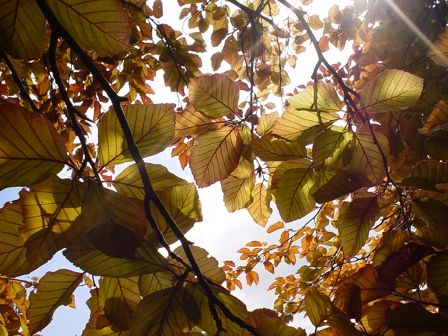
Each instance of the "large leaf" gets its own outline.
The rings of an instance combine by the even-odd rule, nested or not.
[[[263,136],[267,133],[271,131],[279,117],[279,113],[275,112],[274,113],[266,114],[261,115],[258,122],[256,129],[258,135]]]
[[[193,183],[186,184],[165,189],[158,192],[159,197],[166,210],[179,227],[183,233],[185,233],[192,228],[195,223],[202,220],[202,215],[201,206],[199,200],[199,196],[196,187]],[[168,243],[173,243],[179,239],[171,229],[169,225],[165,220],[165,218],[153,203],[151,203],[151,210],[160,230]]]
[[[384,159],[387,159],[389,154],[389,144],[387,138],[382,134],[376,131],[375,136],[378,144],[373,140],[371,133],[367,130],[359,130],[353,137],[352,143],[353,149],[353,155],[349,166],[352,169],[363,172],[368,179],[373,183],[379,183],[386,174],[387,167],[385,167]]]
[[[247,207],[248,212],[256,223],[262,226],[266,225],[270,216],[272,212],[272,208],[270,207],[270,203],[272,199],[271,192],[261,183],[254,185],[252,192],[252,201]]]
[[[81,242],[71,246],[64,251],[65,257],[70,260],[73,264],[90,273],[96,275],[111,277],[128,277],[159,272],[166,268],[166,262],[153,246],[147,243],[143,246],[137,249],[136,256],[130,259],[113,257],[109,256],[97,249],[91,244],[85,242]],[[139,252],[144,251],[143,255]]]
[[[2,45],[2,49],[15,58],[20,59],[35,59],[41,56],[47,45],[47,38],[45,30],[45,18],[39,9],[35,1],[12,0],[0,0],[0,13],[2,13],[0,21],[0,30],[3,32],[0,35],[0,45]]]
[[[252,199],[252,191],[255,183],[255,179],[253,161],[250,161],[242,157],[240,163],[233,173],[226,179],[221,182],[222,189],[224,197],[224,200],[227,210],[231,212],[244,208]]]
[[[134,336],[148,336],[171,335],[181,335],[184,330],[188,330],[195,325],[190,320],[189,314],[194,315],[197,319],[198,309],[196,304],[192,299],[190,294],[182,287],[177,287],[165,289],[152,293],[141,300],[138,306],[136,317],[131,327],[131,334]]]
[[[137,145],[140,152],[144,157],[153,155],[158,153],[165,149],[174,137],[175,121],[174,104],[155,104],[151,105],[129,105],[122,108],[132,133],[133,138]],[[129,151],[124,135],[114,111],[110,110],[101,120],[99,124],[98,156],[101,165],[106,166],[131,161],[132,157]]]
[[[373,80],[365,85],[361,93],[361,107],[371,113],[375,113],[401,110],[403,109],[411,107],[417,102],[423,89],[423,79],[414,75],[401,70],[386,70]]]
[[[191,80],[189,86],[189,97],[190,101],[195,108],[204,115],[210,118],[216,118],[224,116],[231,113],[235,113],[238,109],[239,90],[237,84],[225,75],[217,74],[212,75],[205,75],[197,77]]]
[[[185,136],[196,136],[208,130],[213,129],[219,128],[222,124],[222,122],[216,121],[211,120],[200,113],[191,106],[190,106],[180,113],[176,113],[176,121],[175,125],[176,137],[177,138]]]
[[[336,225],[339,232],[339,237],[345,258],[349,259],[356,254],[365,243],[368,237],[369,231],[372,226],[379,215],[379,208],[376,196],[373,197],[357,198],[348,203],[346,202],[340,206],[340,213]]]
[[[16,201],[17,202],[6,204],[0,211],[0,274],[12,277],[28,273],[32,270],[27,259],[26,252],[25,242],[20,235],[20,231],[23,225],[23,217],[21,211],[20,203]]]
[[[448,253],[445,252],[441,254],[432,256],[431,259],[427,265],[428,279],[428,284],[433,291],[439,295],[443,295],[448,296]]]
[[[436,105],[428,116],[422,128],[419,129],[419,132],[424,135],[430,135],[440,130],[446,130],[448,127],[448,101],[443,100]]]
[[[315,205],[315,201],[311,194],[311,189],[315,182],[315,174],[312,166],[312,162],[307,160],[303,159],[289,169],[283,170],[281,166],[274,172],[274,177],[276,181],[275,185],[275,189],[272,190],[280,215],[285,222],[289,222],[300,218],[304,216],[314,209]],[[280,174],[280,176],[275,176],[276,174]]]
[[[0,104],[0,123],[2,126],[0,129],[0,190],[12,186],[22,186],[31,185],[41,181],[50,175],[57,174],[68,160],[63,138],[58,134],[52,124],[42,116],[25,109],[17,105],[5,104]]]
[[[117,54],[125,50],[129,47],[130,33],[130,26],[125,12],[120,2],[116,0],[46,0],[57,19],[75,40],[86,50],[93,50],[101,56],[109,56]]]
[[[217,329],[215,321],[211,313],[208,299],[202,289],[197,284],[186,286],[186,289],[192,296],[196,305],[199,309],[200,315],[199,313],[200,318],[198,319],[197,324],[201,329],[207,332],[207,335],[216,335]],[[248,313],[246,307],[241,301],[224,289],[213,286],[211,288],[214,294],[233,314],[241,319],[241,320],[246,321],[248,317]],[[240,326],[226,318],[219,308],[218,310],[218,314],[225,331],[220,334],[231,336],[234,335],[243,335],[243,330]]]
[[[21,235],[26,241],[28,262],[34,267],[39,266],[51,259],[54,254],[61,249],[66,247],[85,233],[89,227],[91,223],[77,220],[80,216],[85,186],[81,183],[66,179],[62,180],[55,176],[36,185],[32,186],[30,191],[22,190],[20,193],[20,202],[24,219],[24,224],[21,230]]]
[[[393,330],[401,330],[406,333],[411,332],[415,334],[422,332],[424,334],[430,332],[434,332],[438,335],[442,335],[448,333],[448,318],[444,315],[435,313],[431,313],[420,305],[416,303],[409,303],[405,304],[402,304],[395,308],[390,310],[386,314],[386,325]]]
[[[340,111],[343,105],[338,96],[333,86],[329,84],[320,84],[315,87],[311,85],[306,89],[289,100],[290,106],[284,112],[273,128],[273,133],[290,141],[296,140],[304,131],[323,125],[328,125],[332,122],[340,118],[336,112]]]
[[[310,320],[315,327],[321,326],[324,321],[331,315],[332,309],[332,304],[329,298],[318,291],[315,287],[311,287],[305,294],[304,303],[306,312]]]
[[[447,67],[448,65],[448,28],[445,28],[439,35],[429,51],[428,52],[427,56],[431,58],[434,62],[434,63],[438,65]]]
[[[344,129],[337,128],[333,127],[325,130],[315,138],[312,149],[313,163],[314,167],[326,170],[339,170],[344,164],[343,157],[352,138],[352,134]]]
[[[369,334],[378,334],[382,332],[386,327],[386,315],[389,309],[396,307],[399,303],[391,301],[377,301],[372,305],[366,308],[364,312],[363,316],[361,320],[364,327]]]
[[[204,249],[200,247],[196,246],[191,246],[190,248],[193,255],[195,259],[202,274],[210,280],[220,284],[226,279],[225,274],[223,270],[218,267],[218,261],[212,256]],[[190,263],[183,248],[180,246],[174,251],[178,256],[182,258],[186,264],[190,264]]]
[[[271,135],[267,135],[260,138],[253,139],[252,144],[254,151],[255,155],[261,159],[265,161],[277,161],[296,160],[302,158],[306,156],[306,151],[305,146],[301,143],[297,141],[291,141],[280,139],[275,138]]]
[[[138,277],[126,278],[121,277],[119,278],[102,278],[100,281],[100,297],[104,302],[104,308],[103,308],[105,316],[112,324],[117,326],[122,330],[126,330],[130,328],[137,309],[138,303],[141,298],[139,291],[138,281]]]
[[[83,279],[83,273],[74,272],[66,269],[62,269],[55,272],[48,272],[40,280],[37,286],[37,291],[30,294],[30,306],[28,310],[29,329],[32,334],[42,329],[51,322],[53,313],[59,306],[68,304],[71,300],[71,296]]]
[[[165,289],[173,287],[176,280],[174,274],[170,272],[156,272],[158,273],[145,274],[141,275],[139,279],[139,289],[140,293],[143,297],[155,292]]]
[[[144,200],[144,194],[145,194],[142,180],[138,171],[137,165],[131,165],[125,169],[114,179],[113,184],[117,191],[131,197]],[[188,182],[178,177],[170,172],[162,165],[149,163],[145,163],[145,169],[150,179],[152,186],[155,191],[159,191],[165,189],[188,184]]]
[[[101,188],[92,183],[86,192],[86,196],[83,201],[83,206],[80,218],[84,222],[89,224],[91,228],[87,234],[87,238],[94,246],[110,256],[119,258],[123,257],[128,258],[132,258],[135,254],[136,248],[140,246],[149,227],[142,204],[123,195],[105,188]]]
[[[199,187],[205,187],[228,177],[236,168],[243,150],[243,142],[237,129],[226,127],[216,130],[207,132],[201,135],[196,139],[195,144],[192,148],[190,159],[190,167],[196,182]]]

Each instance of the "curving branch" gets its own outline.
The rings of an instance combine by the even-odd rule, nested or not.
[[[150,181],[143,158],[138,148],[124,114],[121,104],[125,99],[119,96],[100,72],[90,58],[79,45],[59,22],[49,6],[44,0],[37,0],[40,9],[46,18],[53,32],[57,32],[73,50],[98,82],[106,93],[111,101],[114,110],[123,132],[130,152],[137,166],[140,177],[143,183],[145,193],[143,205],[146,217],[154,231],[159,241],[168,252],[171,257],[185,265],[190,270],[194,273],[197,278],[199,284],[204,291],[208,299],[209,307],[218,329],[218,333],[224,330],[217,310],[217,306],[227,318],[250,332],[255,336],[259,335],[255,328],[239,318],[231,312],[227,306],[216,297],[211,288],[208,281],[201,271],[194,257],[190,247],[192,243],[188,241],[155,192]],[[186,264],[182,259],[173,252],[163,236],[155,221],[150,209],[150,203],[152,201],[170,228],[175,234],[181,243],[191,267]]]

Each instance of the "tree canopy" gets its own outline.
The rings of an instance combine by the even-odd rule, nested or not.
[[[448,145],[448,3],[444,0],[355,0],[348,6],[328,5],[328,15],[322,16],[306,13],[312,0],[291,1],[285,0],[177,0],[183,30],[168,20],[166,0],[0,0],[0,188],[22,187],[18,198],[0,209],[0,335],[36,335],[51,322],[54,311],[61,305],[72,305],[74,289],[83,284],[90,288],[91,297],[87,302],[91,314],[82,336],[120,335],[141,336],[216,335],[304,336],[306,330],[287,325],[298,313],[305,313],[319,335],[444,335],[448,333]],[[205,250],[184,236],[203,217],[197,189],[215,184],[220,183],[227,211],[244,210],[279,243],[251,241],[239,250],[241,260],[225,261],[223,266]],[[258,283],[264,272],[273,273],[282,263],[298,266],[295,274],[278,274],[270,288],[276,295],[274,306],[249,312],[244,304],[230,293],[234,288]],[[191,169],[194,184],[174,175],[164,165],[152,163],[150,157],[168,149],[184,169]],[[59,250],[77,269],[61,269],[46,273],[42,278],[27,280],[26,275],[48,262]],[[178,99],[178,104],[152,102],[157,74]],[[300,82],[291,74],[302,65],[306,49],[315,52],[309,82]],[[327,56],[335,49],[352,51],[348,59],[332,64]],[[271,219],[275,207],[282,220]]]

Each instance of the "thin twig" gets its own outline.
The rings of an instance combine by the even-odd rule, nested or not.
[[[36,106],[27,91],[21,79],[18,74],[13,65],[6,54],[0,48],[0,59],[3,59],[9,69],[14,80],[14,81],[18,87],[20,92],[20,94],[25,101],[27,101],[30,106],[35,113],[42,114],[42,113]]]

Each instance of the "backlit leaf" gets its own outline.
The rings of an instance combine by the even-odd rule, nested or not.
[[[193,325],[187,314],[194,310],[199,311],[190,294],[183,288],[174,287],[161,290],[150,294],[142,299],[138,306],[136,318],[131,326],[131,335],[137,336],[181,335],[184,330],[189,330]]]
[[[386,314],[386,325],[393,330],[403,330],[404,332],[411,330],[416,333],[420,331],[427,333],[431,331],[436,332],[440,335],[448,332],[448,318],[444,315],[435,313],[431,313],[420,305],[416,303],[408,303],[406,304],[402,304],[395,308],[390,310]]]
[[[361,320],[366,330],[369,334],[377,334],[382,332],[386,327],[386,314],[388,310],[392,308],[397,306],[398,304],[397,302],[389,301],[376,301],[373,305],[366,308],[363,316]]]
[[[225,180],[221,181],[221,185],[224,197],[224,200],[227,210],[231,212],[244,208],[252,199],[252,192],[255,182],[253,162],[242,157],[240,163],[233,173]]]
[[[448,126],[448,101],[444,100],[436,104],[424,123],[423,127],[419,129],[419,132],[424,135],[430,135],[435,132],[441,130],[446,130]]]
[[[402,110],[413,106],[419,98],[423,89],[423,79],[401,70],[386,70],[370,82],[366,84],[361,93],[361,107],[371,113],[375,113]]]
[[[427,266],[428,278],[428,283],[431,289],[439,295],[448,295],[448,255],[446,252],[441,254],[432,256]]]
[[[272,198],[271,193],[263,184],[260,183],[255,185],[252,191],[252,201],[247,207],[248,212],[252,217],[256,223],[262,226],[265,226],[272,212],[272,208],[270,207],[270,203]]]
[[[276,174],[282,174],[277,178],[275,177],[277,181],[273,190],[273,194],[282,219],[286,222],[290,222],[304,216],[314,209],[315,205],[315,201],[311,194],[311,189],[315,182],[315,174],[312,166],[312,162],[304,159],[305,160],[298,161],[296,166],[286,170],[282,171],[281,165],[274,173],[274,177]]]
[[[448,66],[448,28],[445,28],[439,35],[433,45],[431,49],[429,49],[427,56],[433,60],[435,64],[442,66]]]
[[[328,170],[337,170],[343,167],[343,154],[352,138],[352,134],[346,130],[334,128],[330,128],[325,130],[315,138],[312,149],[313,161],[313,165],[317,168]]]
[[[265,161],[278,161],[295,160],[306,156],[306,151],[305,146],[301,143],[297,141],[291,141],[280,139],[275,138],[269,135],[262,137],[253,139],[252,142],[253,149],[256,156]]]
[[[353,169],[363,172],[368,179],[373,183],[379,183],[386,174],[386,167],[384,166],[383,153],[387,160],[389,153],[389,144],[387,138],[382,134],[376,131],[375,135],[380,147],[375,143],[369,131],[359,130],[353,138],[352,142],[353,150],[353,154],[351,162],[349,166]]]
[[[47,45],[47,38],[45,30],[45,18],[39,9],[35,1],[9,0],[0,0],[0,12],[2,15],[0,22],[0,28],[2,32],[0,35],[0,43],[5,51],[13,57],[19,59],[34,59],[40,57],[44,51]]]
[[[271,131],[279,117],[279,114],[276,112],[268,114],[263,114],[260,118],[257,125],[256,130],[258,134],[258,135],[263,136],[267,133]]]
[[[175,280],[175,275],[169,272],[156,272],[158,273],[145,274],[141,275],[139,279],[139,288],[141,296],[146,296],[152,293],[165,289],[173,287]]]
[[[199,187],[205,187],[228,177],[238,165],[243,149],[243,143],[240,135],[237,129],[225,127],[220,129],[207,132],[199,136],[195,141],[195,145],[192,147],[190,159],[190,166],[196,182]]]
[[[129,47],[130,33],[129,23],[125,13],[119,1],[112,0],[91,0],[87,1],[79,0],[50,0],[46,1],[58,20],[75,40],[86,50],[93,50],[101,56],[108,56],[117,54],[123,51]]]
[[[191,246],[190,248],[193,255],[203,275],[209,279],[217,283],[217,284],[221,284],[225,279],[225,275],[222,269],[218,267],[218,261],[212,256],[204,249],[200,247],[196,246]],[[190,264],[183,248],[179,246],[174,252],[183,259],[185,263]]]
[[[20,202],[24,219],[24,224],[21,230],[21,235],[26,241],[28,262],[35,267],[39,266],[51,259],[55,253],[61,249],[66,247],[81,236],[86,233],[92,223],[80,221],[77,221],[80,215],[86,185],[67,179],[60,179],[54,176],[32,187],[30,191],[21,190],[20,195]]]
[[[230,113],[235,113],[238,109],[239,90],[237,85],[229,78],[225,75],[217,74],[212,75],[205,75],[197,77],[190,81],[189,88],[189,97],[190,101],[197,111],[210,118],[216,118],[224,116]]]
[[[12,277],[28,273],[32,270],[26,256],[26,252],[25,242],[21,236],[20,231],[23,226],[23,217],[21,211],[20,203],[17,201],[15,202],[6,204],[0,211],[0,235],[2,238],[0,241],[0,274]]]
[[[138,277],[126,278],[122,277],[118,278],[113,278],[103,277],[100,281],[99,286],[100,296],[104,302],[104,314],[107,319],[122,330],[126,330],[130,328],[137,309],[138,303],[141,298],[138,285]]]
[[[2,126],[0,129],[0,190],[12,186],[21,186],[30,185],[41,181],[51,175],[56,174],[61,170],[68,159],[63,139],[56,131],[52,124],[42,116],[25,109],[17,105],[7,104],[0,104],[0,123]]]
[[[166,262],[157,251],[154,247],[151,247],[146,244],[138,249],[135,257],[131,259],[112,257],[102,252],[91,244],[85,242],[81,242],[71,246],[64,251],[64,255],[75,265],[92,274],[111,277],[127,277],[158,272],[164,269]],[[144,257],[140,255],[140,250],[144,250]]]
[[[132,135],[141,153],[144,157],[153,155],[158,153],[165,149],[174,137],[175,121],[174,105],[170,104],[154,104],[152,105],[131,105],[123,106],[123,111],[132,133]],[[98,133],[99,138],[98,147],[98,154],[101,165],[106,166],[131,161],[132,157],[130,153],[120,125],[114,111],[112,109],[104,115],[99,124]]]
[[[175,125],[176,137],[177,138],[185,136],[196,136],[208,130],[213,129],[219,128],[223,123],[211,120],[190,106],[180,113],[176,113],[176,121]]]
[[[70,302],[72,294],[81,282],[83,274],[64,269],[62,269],[55,272],[48,272],[39,281],[36,292],[32,292],[30,295],[30,307],[28,311],[29,325],[29,329],[32,334],[42,329],[51,322],[54,311],[60,306],[68,304]]]
[[[374,224],[379,215],[379,208],[376,196],[373,197],[357,198],[349,202],[344,202],[340,207],[340,213],[336,225],[339,232],[339,237],[345,258],[349,259],[357,254],[357,253],[365,243],[368,237],[369,231]]]
[[[315,287],[311,287],[305,295],[304,303],[306,312],[310,320],[316,327],[321,325],[324,321],[326,319],[331,315],[332,308],[332,304],[329,298],[318,291]]]

